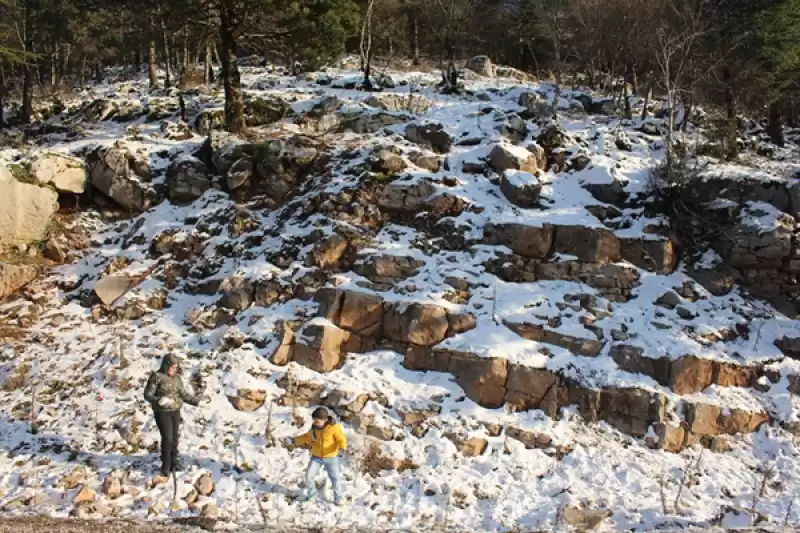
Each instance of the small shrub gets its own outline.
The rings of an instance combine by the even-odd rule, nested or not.
[[[27,383],[30,370],[30,365],[23,363],[16,367],[16,368],[11,375],[7,376],[3,384],[3,389],[8,392],[18,390],[24,387]]]

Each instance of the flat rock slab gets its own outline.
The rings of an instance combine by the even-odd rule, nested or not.
[[[94,287],[94,291],[104,305],[111,305],[131,288],[135,284],[133,279],[127,276],[118,276],[112,275],[99,280]]]

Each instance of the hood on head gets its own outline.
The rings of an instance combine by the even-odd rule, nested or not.
[[[173,365],[180,365],[180,360],[178,356],[172,353],[168,353],[170,354],[165,355],[162,361],[160,371],[166,373],[169,367]]]

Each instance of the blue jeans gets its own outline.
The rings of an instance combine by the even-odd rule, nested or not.
[[[339,457],[325,458],[312,457],[308,465],[305,477],[306,493],[307,498],[313,497],[316,492],[315,480],[324,467],[332,483],[334,494],[334,499],[337,503],[342,501],[341,482],[341,469]]]

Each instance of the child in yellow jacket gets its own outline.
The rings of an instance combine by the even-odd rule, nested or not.
[[[335,423],[326,408],[317,408],[312,414],[312,427],[310,431],[295,438],[287,437],[286,444],[311,448],[311,459],[307,468],[305,479],[306,491],[304,501],[312,501],[316,493],[315,480],[323,467],[326,471],[333,486],[335,505],[341,505],[342,501],[340,453],[347,449],[347,443],[341,424]]]

